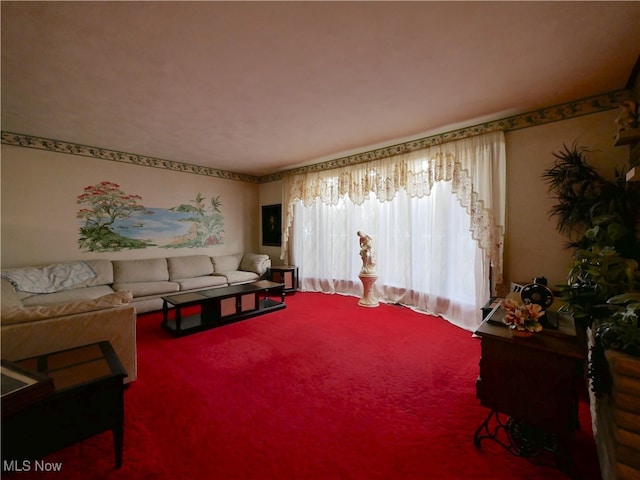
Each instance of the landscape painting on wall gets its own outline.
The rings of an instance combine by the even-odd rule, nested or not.
[[[219,196],[213,197],[207,202],[205,197],[199,191],[194,200],[167,209],[161,208],[146,207],[141,204],[142,196],[124,193],[118,184],[106,181],[85,188],[83,193],[77,197],[77,204],[84,206],[77,211],[77,218],[81,223],[78,242],[82,250],[92,252],[106,252],[153,247],[170,248],[197,248],[223,244],[224,220],[220,210],[222,204]]]

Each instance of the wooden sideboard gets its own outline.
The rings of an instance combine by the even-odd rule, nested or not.
[[[560,316],[560,327],[556,330],[546,329],[528,338],[516,338],[503,322],[504,310],[497,308],[485,319],[475,333],[481,337],[480,373],[476,384],[478,397],[482,405],[492,410],[475,434],[474,443],[478,448],[483,439],[488,438],[496,441],[515,455],[525,457],[534,463],[553,465],[572,472],[571,452],[575,430],[579,428],[578,419],[578,403],[580,390],[584,387],[585,344],[570,317]]]

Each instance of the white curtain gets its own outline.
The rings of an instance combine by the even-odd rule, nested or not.
[[[472,331],[479,324],[481,307],[490,295],[490,264],[496,281],[501,283],[504,227],[505,177],[504,137],[501,131],[361,164],[289,176],[284,179],[285,218],[283,224],[282,258],[298,265],[302,289],[360,295],[363,289],[358,276],[361,267],[357,231],[362,230],[373,238],[377,262],[376,293],[382,301],[406,304],[443,317],[457,325]]]

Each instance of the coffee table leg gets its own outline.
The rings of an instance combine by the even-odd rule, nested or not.
[[[181,307],[179,306],[175,306],[175,315],[176,327],[176,331],[180,331],[181,329]]]
[[[162,325],[166,325],[168,321],[168,301],[163,299],[163,308],[162,306],[163,314],[163,320]]]
[[[124,426],[119,426],[113,429],[112,429],[114,448],[116,469],[119,469],[122,465],[123,448],[124,434]]]

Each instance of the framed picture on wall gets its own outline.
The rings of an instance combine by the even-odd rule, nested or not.
[[[269,246],[281,246],[281,230],[282,204],[276,204],[274,205],[268,205],[262,206],[262,245]]]

